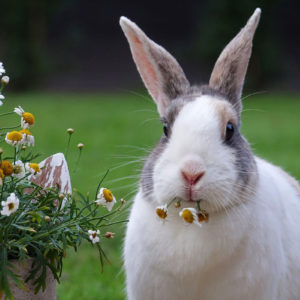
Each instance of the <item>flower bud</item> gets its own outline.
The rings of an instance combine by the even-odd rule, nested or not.
[[[67,131],[70,135],[74,133],[74,129],[72,128],[68,128]]]
[[[9,82],[10,78],[7,76],[3,76],[1,80],[1,83],[5,85],[7,85]]]
[[[0,154],[4,153],[3,152],[3,149],[1,147],[0,149]]]
[[[64,194],[59,194],[59,199],[62,200],[66,197],[65,196]]]
[[[21,149],[25,151],[27,147],[24,145],[23,145]]]
[[[49,223],[51,219],[49,216],[45,216],[44,218],[47,223]]]
[[[179,208],[181,206],[181,202],[180,201],[176,201],[174,204],[175,209],[176,208]]]
[[[106,238],[111,239],[109,238],[114,238],[115,233],[111,232],[106,232],[105,235]]]
[[[84,144],[82,143],[80,143],[76,146],[81,150],[82,150],[84,146]]]

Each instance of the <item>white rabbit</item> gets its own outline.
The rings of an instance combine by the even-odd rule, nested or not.
[[[246,25],[222,52],[214,67],[208,86],[191,87],[177,61],[163,48],[152,41],[129,19],[121,17],[120,24],[128,40],[135,63],[148,90],[156,104],[164,126],[164,134],[146,162],[142,173],[139,191],[135,198],[127,228],[124,251],[127,291],[128,300],[157,300],[240,299],[247,300],[300,299],[300,188],[296,180],[279,168],[253,155],[247,142],[240,134],[241,96],[242,88],[251,51],[254,33],[259,21],[261,11],[258,7]],[[185,224],[178,214],[180,209],[170,206],[165,221],[160,220],[155,212],[157,206],[166,204],[175,198],[180,199],[183,207],[196,207],[197,200],[209,214],[210,220],[201,227],[194,224]]]

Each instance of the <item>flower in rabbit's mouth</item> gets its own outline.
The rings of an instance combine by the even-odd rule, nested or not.
[[[185,208],[181,210],[179,214],[182,219],[187,223],[192,224],[192,223],[197,225],[201,226],[201,221],[200,223],[198,219],[197,210],[194,208]]]
[[[16,161],[13,165],[13,172],[12,176],[17,178],[20,179],[24,177],[25,177],[25,170],[24,163],[20,160]]]
[[[93,244],[98,243],[100,240],[99,236],[100,232],[99,230],[95,231],[91,230],[88,230],[89,239],[91,240]]]
[[[1,215],[9,216],[17,210],[19,206],[19,200],[14,193],[11,193],[9,197],[8,197],[6,201],[2,201],[1,204],[2,206]]]
[[[17,146],[21,144],[23,144],[24,139],[22,134],[20,132],[16,131],[11,131],[6,134],[5,141],[9,144],[13,146]]]
[[[19,131],[23,136],[23,144],[26,145],[30,146],[34,146],[34,137],[31,132],[27,129],[23,129]]]
[[[16,113],[22,117],[21,120],[21,126],[24,130],[25,129],[29,127],[34,125],[35,119],[34,115],[31,113],[27,112],[26,113],[20,105],[19,107],[15,108],[14,111]]]
[[[156,213],[158,217],[162,219],[166,219],[167,217],[168,211],[167,204],[161,206],[158,206],[156,209]]]
[[[97,200],[95,201],[97,205],[101,205],[107,208],[109,212],[110,211],[111,211],[113,207],[116,202],[116,200],[114,196],[110,190],[106,188],[101,188],[97,196]]]
[[[39,165],[40,164],[34,163],[26,163],[25,166],[26,170],[33,174],[34,175],[35,175],[41,172]]]

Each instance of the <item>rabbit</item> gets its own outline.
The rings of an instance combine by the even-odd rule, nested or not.
[[[210,299],[247,300],[300,299],[300,188],[297,181],[281,169],[262,159],[254,156],[247,141],[240,133],[242,104],[241,97],[243,84],[252,48],[252,40],[260,18],[261,10],[257,8],[246,24],[223,50],[214,67],[208,85],[200,86],[191,86],[178,62],[163,48],[148,38],[138,26],[125,17],[120,17],[120,25],[127,39],[138,70],[145,85],[156,104],[163,126],[163,131],[159,142],[147,159],[141,173],[140,185],[132,206],[126,231],[124,246],[124,262],[127,296],[128,300],[189,300]],[[173,199],[180,199],[181,208],[195,208],[198,203],[209,215],[209,222],[201,224],[185,224],[174,204],[168,207],[166,220],[161,219],[155,214],[157,207],[166,205]]]

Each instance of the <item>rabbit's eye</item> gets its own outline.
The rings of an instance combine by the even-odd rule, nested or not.
[[[234,133],[234,127],[232,123],[230,122],[228,122],[226,126],[226,132],[225,141],[230,141],[230,140],[232,137]]]
[[[163,131],[166,137],[168,136],[168,125],[165,121],[163,124]]]

